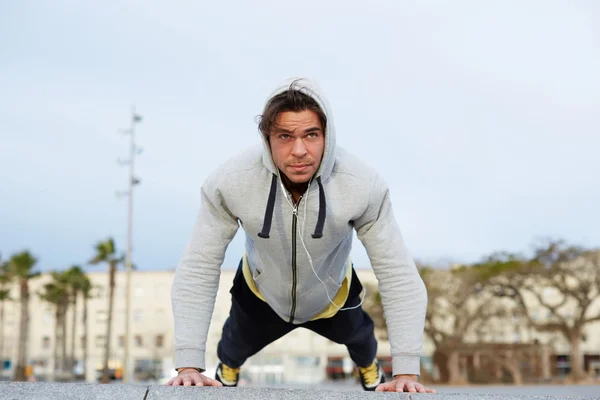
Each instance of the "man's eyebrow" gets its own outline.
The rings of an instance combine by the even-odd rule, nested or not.
[[[322,131],[322,129],[318,127],[314,126],[315,127],[311,127],[305,130],[305,133],[315,132],[318,131]]]
[[[293,134],[293,131],[287,130],[283,128],[279,127],[275,127],[273,130],[274,133],[277,134],[282,133],[289,134]]]
[[[287,134],[291,135],[294,134],[295,130],[288,130],[280,127],[276,127],[272,130],[274,134]],[[303,131],[305,133],[320,132],[323,130],[317,126],[313,126],[308,128]]]

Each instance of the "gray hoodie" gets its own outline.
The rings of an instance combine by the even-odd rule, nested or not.
[[[322,163],[296,209],[279,176],[279,172],[272,159],[267,141],[236,156],[217,168],[205,181],[201,189],[201,205],[191,238],[184,251],[176,270],[171,293],[174,318],[176,367],[193,367],[205,369],[206,341],[226,249],[241,225],[245,233],[248,262],[256,285],[266,301],[283,320],[299,325],[310,320],[330,304],[345,277],[354,229],[366,249],[378,281],[387,324],[393,364],[393,374],[419,374],[427,296],[425,287],[412,258],[405,246],[400,230],[394,217],[388,186],[377,173],[354,156],[336,145],[336,133],[331,110],[325,98],[313,82],[302,80],[298,87],[317,101],[327,116],[326,142]],[[275,89],[269,98],[288,89],[290,81]]]

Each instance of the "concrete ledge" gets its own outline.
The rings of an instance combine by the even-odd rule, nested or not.
[[[478,395],[445,393],[435,394],[379,393],[356,391],[340,391],[301,389],[281,389],[252,387],[238,388],[180,387],[111,384],[107,385],[95,384],[63,383],[42,383],[10,382],[0,384],[0,400],[19,400],[23,399],[48,400],[94,399],[103,400],[115,400],[119,399],[136,400],[206,399],[225,400],[309,400],[313,399],[324,400],[390,399],[403,400],[536,400],[542,399],[553,400],[600,400],[600,393],[595,397],[567,397],[563,396],[551,397],[500,395]]]
[[[10,382],[0,384],[0,399],[5,400],[19,400],[23,399],[48,400],[94,399],[101,400],[115,400],[120,399],[143,400],[147,394],[148,385],[120,385],[116,384],[112,385],[73,383],[48,383]]]
[[[203,399],[226,400],[280,400],[310,400],[314,399],[323,400],[355,400],[359,399],[432,400],[536,400],[544,399],[549,400],[600,400],[600,392],[598,397],[559,397],[499,395],[463,394],[440,393],[436,394],[383,393],[378,393],[359,391],[341,391],[298,389],[244,388],[178,387],[151,386],[150,385],[147,400]]]
[[[462,394],[445,393],[441,394],[430,395],[424,394],[410,394],[410,400],[431,400],[433,395],[434,400],[599,400],[600,397],[592,397],[548,396],[536,396],[514,395],[497,395],[475,394]]]
[[[187,387],[183,388],[179,387],[169,387],[151,386],[149,389],[147,400],[203,399],[238,400],[307,400],[317,399],[322,400],[328,399],[335,400],[343,400],[370,399],[375,398],[385,400],[385,399],[410,400],[409,393],[368,393],[360,391],[339,391],[292,389],[250,388],[235,388]]]

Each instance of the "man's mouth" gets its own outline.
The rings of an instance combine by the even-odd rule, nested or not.
[[[306,170],[309,166],[309,164],[293,164],[289,166],[295,171],[300,172]]]

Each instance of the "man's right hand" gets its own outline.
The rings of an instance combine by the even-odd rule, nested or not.
[[[166,383],[167,386],[213,386],[220,387],[222,386],[221,382],[210,378],[202,374],[198,370],[191,368],[184,368],[179,371],[178,375]]]

